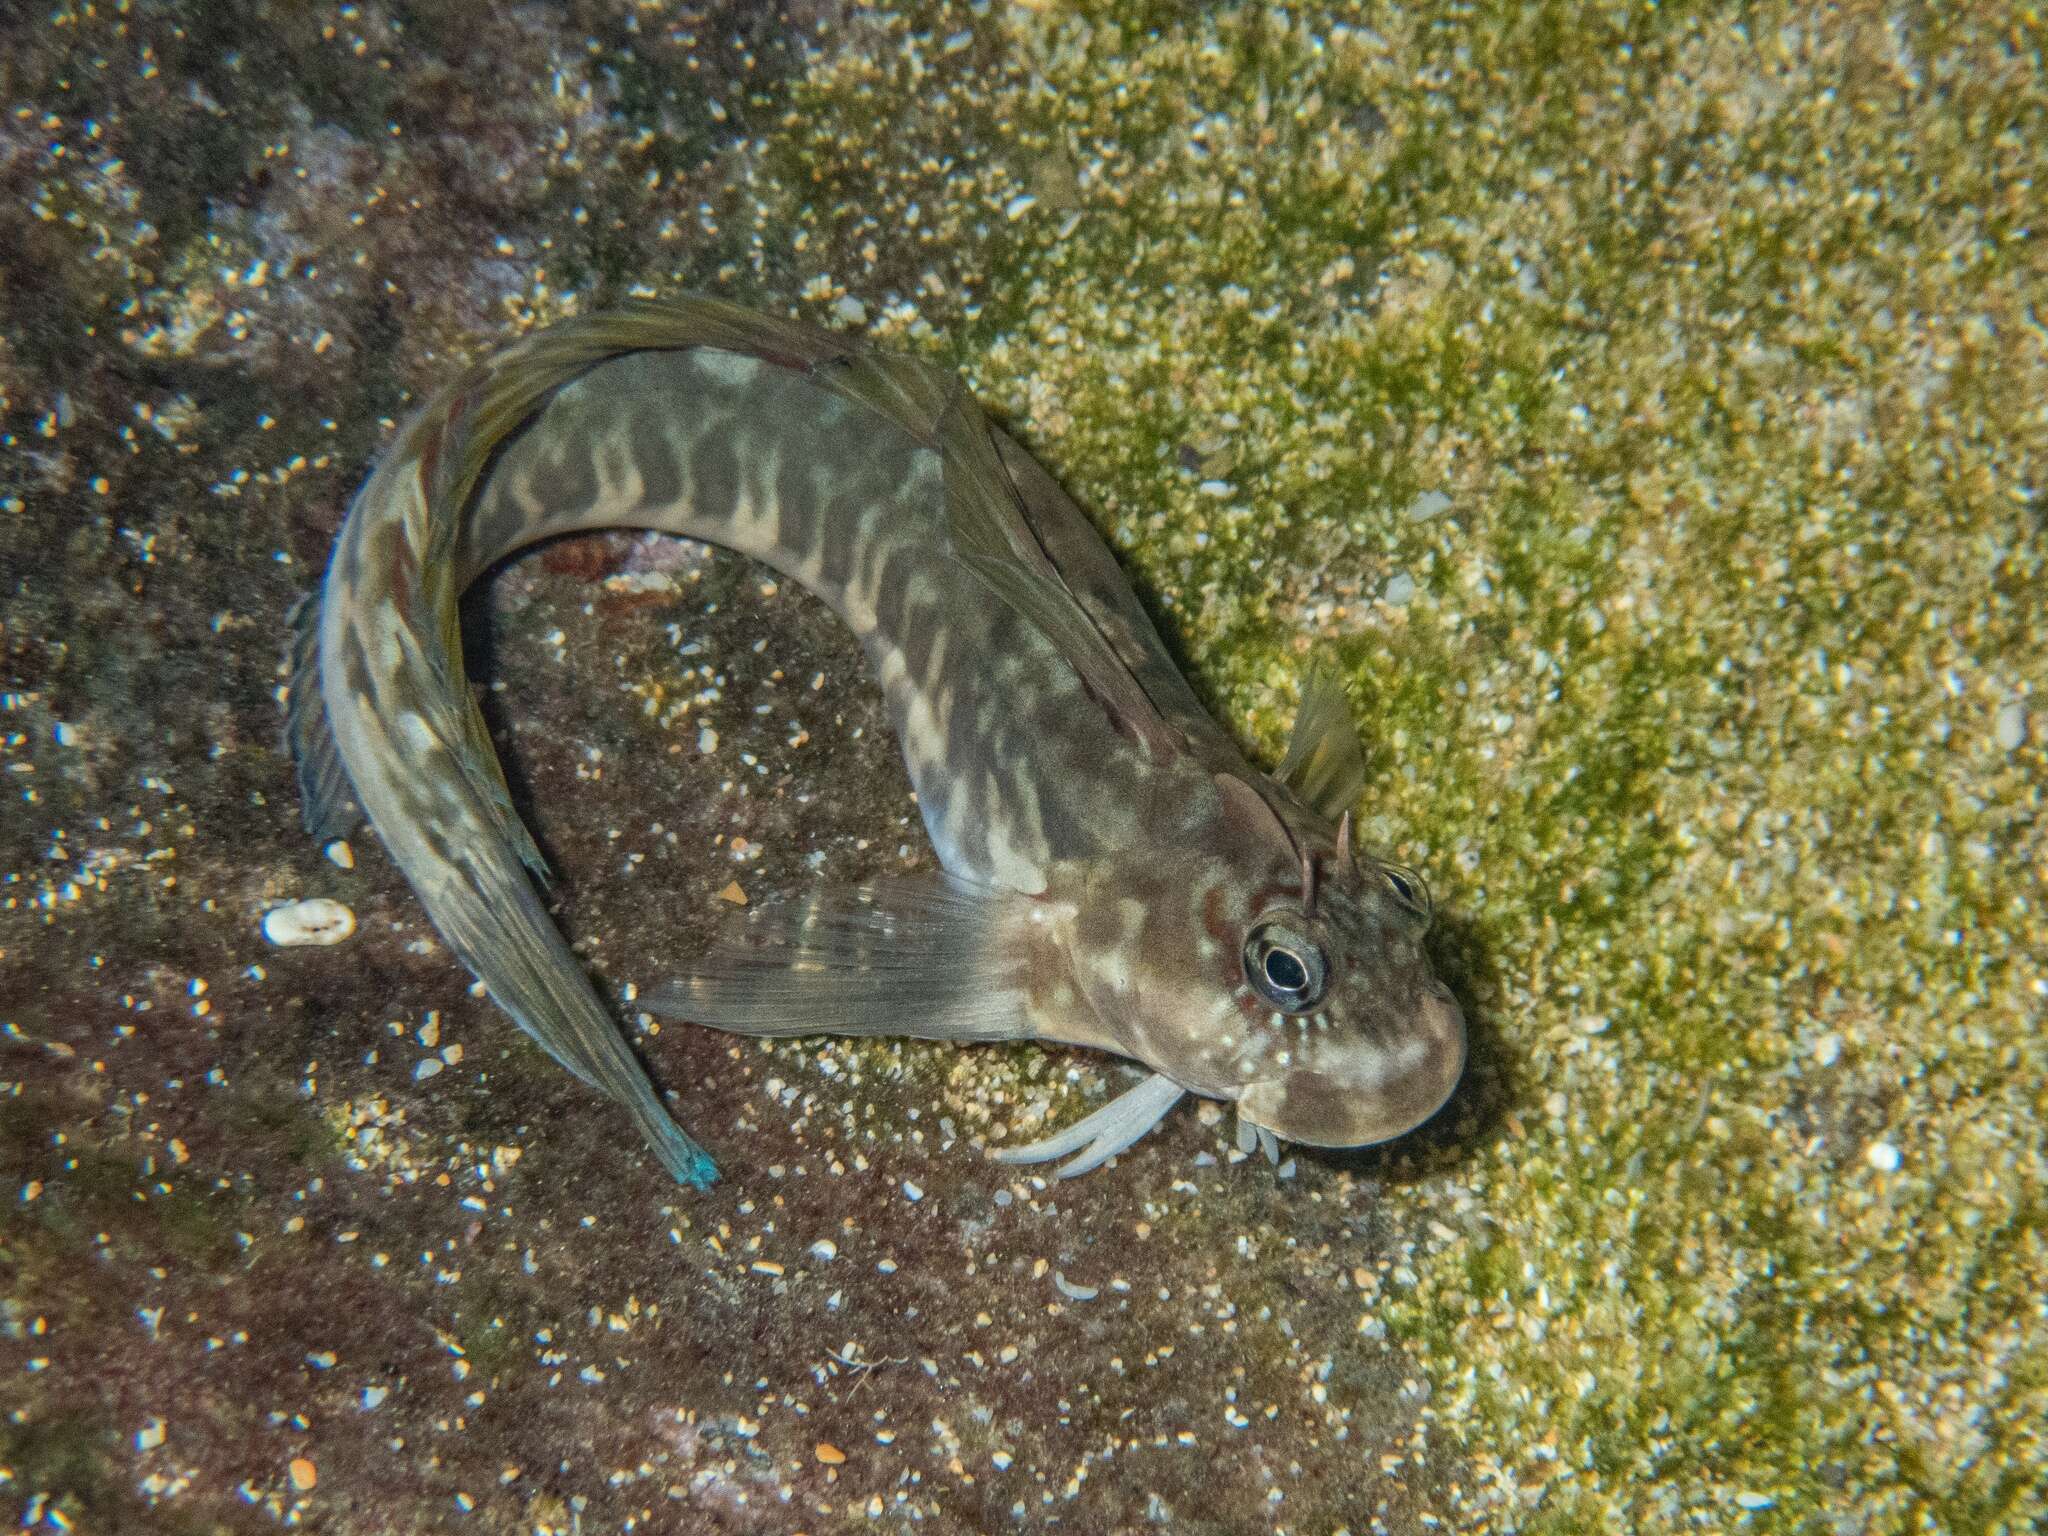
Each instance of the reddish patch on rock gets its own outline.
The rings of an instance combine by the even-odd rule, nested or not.
[[[541,564],[549,571],[587,581],[595,581],[619,572],[624,566],[636,538],[633,533],[599,532],[558,539],[548,543],[540,553]]]

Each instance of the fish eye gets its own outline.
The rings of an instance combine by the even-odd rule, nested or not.
[[[1308,977],[1306,966],[1296,954],[1284,948],[1275,947],[1266,953],[1263,966],[1265,976],[1275,990],[1292,993],[1306,989]]]
[[[1434,908],[1427,887],[1419,875],[1412,871],[1391,865],[1382,865],[1382,873],[1395,893],[1405,904],[1425,916],[1430,916]]]
[[[1325,994],[1327,963],[1319,947],[1283,923],[1270,922],[1257,925],[1248,936],[1244,953],[1245,973],[1252,986],[1269,1004],[1283,1011],[1300,1012],[1314,1007]]]

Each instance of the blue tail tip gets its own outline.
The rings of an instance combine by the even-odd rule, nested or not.
[[[706,1190],[718,1181],[719,1173],[714,1160],[700,1148],[692,1147],[689,1154],[675,1169],[675,1174],[679,1182],[698,1190]]]

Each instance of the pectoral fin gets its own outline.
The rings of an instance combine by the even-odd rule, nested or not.
[[[813,1034],[888,1035],[979,1041],[1021,1039],[1033,1033],[1025,1013],[1022,962],[1004,941],[1011,906],[1026,899],[942,876],[893,879],[858,888],[826,887],[790,903],[766,904],[734,915],[729,930],[688,976],[657,989],[646,1004],[653,1012],[736,1033],[775,1037]]]
[[[1274,777],[1314,810],[1334,822],[1354,806],[1367,781],[1364,754],[1348,698],[1340,680],[1331,672],[1314,670],[1304,682],[1302,701],[1286,754]]]

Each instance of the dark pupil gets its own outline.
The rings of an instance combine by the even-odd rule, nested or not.
[[[1404,900],[1413,901],[1414,897],[1410,884],[1400,874],[1390,873],[1388,877],[1391,883]]]
[[[1307,970],[1298,956],[1284,949],[1275,949],[1267,954],[1264,963],[1266,977],[1277,990],[1284,992],[1299,992],[1306,987],[1308,980]]]

